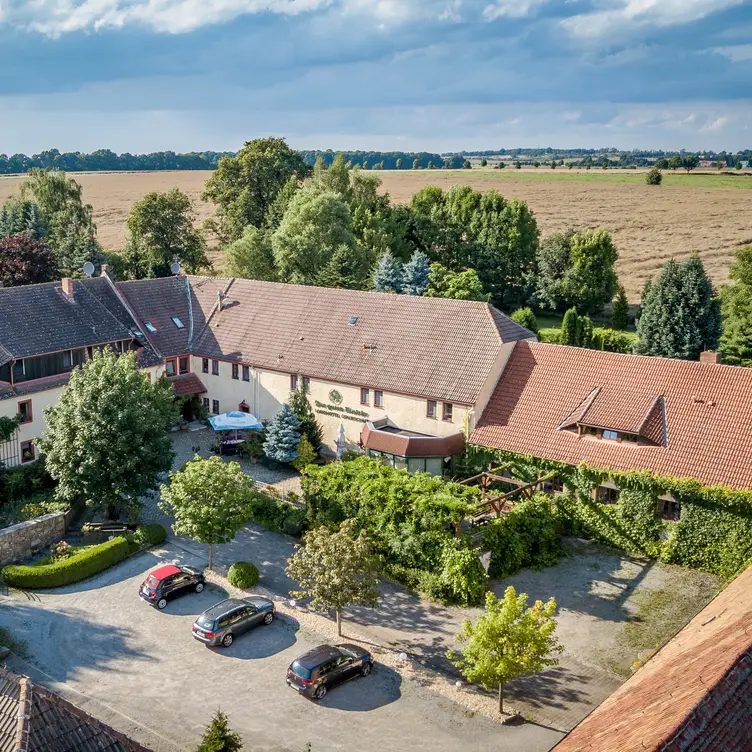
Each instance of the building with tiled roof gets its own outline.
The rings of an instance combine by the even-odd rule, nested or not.
[[[591,466],[614,470],[646,470],[658,475],[693,478],[707,485],[724,485],[740,489],[752,489],[752,409],[752,369],[698,362],[619,354],[533,342],[517,342],[495,389],[470,439],[470,443],[573,465],[584,462]]]
[[[38,685],[33,685],[30,679],[0,667],[0,752],[150,752],[147,748],[91,716],[56,694]]]
[[[748,752],[752,749],[752,566],[740,575],[626,682],[567,735],[554,749],[558,752]]]

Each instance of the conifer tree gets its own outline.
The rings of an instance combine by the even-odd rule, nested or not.
[[[323,437],[323,432],[317,420],[308,398],[309,389],[305,383],[300,387],[292,391],[289,400],[289,404],[295,414],[300,422],[300,433],[306,437],[317,456]]]
[[[290,405],[286,403],[274,416],[267,430],[267,436],[264,446],[264,453],[271,459],[281,463],[290,463],[298,457],[297,449],[301,435],[301,422]]]
[[[389,250],[383,253],[378,262],[374,275],[373,286],[376,291],[400,294],[402,291],[403,277],[403,271],[401,265],[394,257]]]
[[[227,715],[219,709],[206,729],[202,741],[195,752],[239,752],[243,747],[242,739],[240,735],[230,730]]]
[[[629,305],[623,285],[619,285],[617,295],[613,303],[612,316],[612,328],[619,330],[626,330],[629,324]]]
[[[404,294],[421,296],[426,291],[428,284],[430,268],[428,257],[423,253],[419,251],[415,251],[408,262],[404,266],[403,271],[402,290]]]

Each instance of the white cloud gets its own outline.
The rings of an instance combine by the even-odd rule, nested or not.
[[[748,0],[618,0],[618,6],[570,17],[561,22],[562,26],[575,35],[586,37],[601,37],[607,34],[618,33],[629,27],[652,26],[663,27],[695,21],[722,10],[743,4]]]
[[[495,2],[486,6],[483,12],[483,17],[488,21],[494,21],[504,17],[509,18],[524,18],[530,15],[533,10],[548,2],[548,0],[495,0]]]
[[[725,116],[722,116],[717,118],[711,122],[702,127],[700,130],[701,133],[714,133],[723,130],[728,123],[729,122],[729,118]]]
[[[713,48],[711,51],[728,58],[733,62],[740,62],[752,60],[752,44],[746,44],[744,45],[738,45]]]

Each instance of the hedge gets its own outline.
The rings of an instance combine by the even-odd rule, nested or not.
[[[155,523],[139,526],[133,535],[133,541],[140,546],[147,545],[152,546],[157,545],[161,545],[166,539],[167,534],[165,529],[162,525]]]
[[[259,491],[253,495],[252,504],[252,520],[272,530],[295,536],[299,535],[306,528],[306,510]]]
[[[118,563],[128,557],[131,552],[129,544],[125,538],[118,537],[88,549],[67,559],[54,563],[34,565],[8,565],[2,571],[2,578],[8,586],[26,589],[58,587],[74,583],[92,576]]]
[[[228,581],[233,586],[242,589],[247,589],[253,587],[258,584],[260,577],[257,567],[251,563],[242,561],[233,564],[230,568],[228,574]]]

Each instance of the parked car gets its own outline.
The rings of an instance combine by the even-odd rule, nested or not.
[[[324,697],[328,690],[341,683],[357,676],[367,676],[373,668],[373,656],[366,650],[354,644],[340,644],[335,646],[323,645],[310,650],[299,657],[288,667],[286,683],[306,697],[319,700]]]
[[[149,574],[139,589],[139,595],[144,601],[161,610],[165,608],[169,600],[190,591],[200,593],[205,588],[205,581],[203,571],[191,567],[168,564],[160,567]]]
[[[268,625],[272,623],[275,611],[273,601],[260,596],[251,596],[243,599],[226,599],[216,604],[202,613],[192,625],[192,631],[193,637],[211,647],[218,646],[229,647],[233,642],[236,636],[260,624]]]

